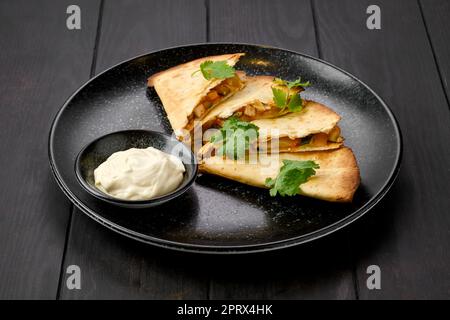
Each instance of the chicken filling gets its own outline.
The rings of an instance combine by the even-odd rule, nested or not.
[[[305,146],[314,147],[322,147],[327,146],[328,142],[333,142],[337,143],[342,142],[342,137],[339,135],[341,134],[340,129],[337,125],[328,133],[321,133],[313,134],[303,138],[292,139],[288,137],[284,137],[280,138],[278,144],[279,150],[284,151],[299,147]],[[269,142],[266,146],[270,149],[271,145]]]
[[[218,85],[210,90],[206,96],[202,98],[198,105],[194,108],[193,113],[190,120],[198,119],[202,119],[209,109],[222,101],[224,97],[228,96],[233,93],[239,90],[243,85],[241,80],[237,74],[234,77],[226,79]]]
[[[328,133],[318,133],[309,135],[303,138],[292,139],[288,137],[283,137],[278,140],[278,147],[280,151],[288,151],[291,149],[304,146],[313,147],[324,147],[328,145],[328,143],[339,143],[343,141],[341,136],[341,132],[340,127],[336,126]],[[270,140],[265,147],[270,151],[272,146]],[[205,136],[204,141],[205,143],[209,141],[210,136]],[[261,144],[258,148],[262,148]]]

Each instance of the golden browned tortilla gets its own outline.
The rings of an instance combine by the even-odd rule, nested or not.
[[[248,161],[227,159],[220,157],[214,157],[203,159],[200,165],[200,172],[214,174],[226,178],[257,187],[266,188],[265,184],[266,178],[276,178],[282,165],[282,160],[286,159],[291,160],[312,160],[320,165],[320,169],[316,169],[316,174],[308,179],[308,181],[300,186],[298,193],[306,196],[332,202],[351,202],[360,182],[360,173],[354,156],[351,149],[344,147],[334,150],[314,152],[287,153],[260,155],[256,163],[249,163]]]
[[[192,120],[193,116],[194,110],[208,93],[212,89],[222,83],[225,79],[216,79],[206,80],[201,72],[197,72],[200,68],[201,63],[208,61],[226,61],[231,66],[235,65],[244,53],[235,53],[222,55],[205,57],[181,64],[153,75],[148,79],[148,86],[154,87],[160,98],[172,127],[174,131],[185,129]],[[231,92],[220,100],[223,101],[235,92]]]
[[[269,104],[273,103],[273,95],[271,87],[272,87],[274,77],[270,76],[255,76],[253,77],[244,77],[246,85],[247,86],[230,98],[220,104],[215,108],[203,119],[202,123],[206,123],[217,118],[226,119],[232,116],[235,112],[244,107],[253,103],[260,102],[263,104]]]
[[[311,101],[305,101],[302,111],[289,113],[276,118],[266,119],[261,119],[252,121],[259,129],[259,145],[261,149],[263,142],[267,144],[263,149],[269,149],[273,152],[289,152],[314,151],[336,149],[342,145],[343,139],[340,135],[340,129],[336,126],[341,117],[332,110],[321,104]],[[276,144],[275,139],[278,139],[278,149]]]
[[[219,127],[221,122],[233,116],[245,121],[251,121],[257,119],[263,119],[277,117],[286,113],[287,111],[282,112],[275,104],[273,100],[273,96],[272,87],[275,86],[282,90],[287,90],[286,87],[275,85],[273,76],[245,76],[244,79],[246,86],[230,98],[216,106],[202,121],[202,125],[203,129],[207,129],[212,126]],[[291,89],[291,93],[297,93],[304,89],[298,87]]]

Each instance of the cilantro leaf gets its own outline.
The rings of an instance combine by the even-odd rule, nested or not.
[[[225,121],[221,129],[214,135],[210,138],[210,142],[219,145],[217,152],[221,156],[225,155],[230,158],[235,159],[239,159],[245,156],[246,151],[250,148],[250,146],[257,138],[259,136],[258,127],[250,122],[242,121],[234,117],[232,117]]]
[[[289,89],[296,87],[308,87],[310,86],[310,82],[309,81],[303,82],[302,83],[301,78],[300,78],[293,81],[287,81],[287,85]]]
[[[308,87],[311,85],[309,81],[302,82],[301,78],[299,78],[293,81],[287,81],[280,78],[275,78],[273,82],[279,85],[283,85],[286,86],[290,89],[294,88],[295,87]]]
[[[294,94],[290,99],[290,100],[287,107],[288,107],[289,111],[293,112],[297,112],[301,111],[303,107],[302,102],[302,98],[301,100],[300,94]]]
[[[213,62],[213,61],[208,60],[203,62],[200,66],[200,70],[206,80],[217,79],[223,79],[230,78],[235,76],[235,70],[233,66],[228,65],[227,61],[217,61]],[[198,72],[197,70],[194,74]]]
[[[306,87],[310,85],[310,81],[302,82],[300,77],[299,79],[292,81],[287,81],[280,78],[276,78],[272,81],[277,85],[287,87],[287,91],[273,87],[272,86],[273,98],[274,102],[283,112],[286,108],[292,112],[298,112],[302,110],[302,100],[299,93],[295,92],[291,95],[291,89],[298,87]]]
[[[267,178],[265,182],[265,185],[270,188],[270,196],[276,196],[278,192],[282,196],[292,196],[298,194],[299,189],[300,185],[306,182],[312,176],[316,174],[316,171],[313,169],[318,169],[319,165],[315,162],[310,160],[306,161],[287,160],[283,160],[283,164],[278,175],[275,179]]]
[[[272,90],[275,104],[280,108],[284,108],[286,105],[288,96],[287,92],[283,91],[283,90],[272,87]]]

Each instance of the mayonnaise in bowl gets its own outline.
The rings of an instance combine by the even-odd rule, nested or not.
[[[94,170],[95,187],[101,191],[117,199],[135,201],[144,200],[148,200],[168,194],[178,188],[183,180],[185,169],[181,159],[152,147],[143,149],[133,148],[123,151],[119,151],[114,153]]]

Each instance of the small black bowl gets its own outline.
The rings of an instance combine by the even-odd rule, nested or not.
[[[198,172],[198,166],[196,158],[192,152],[187,146],[170,135],[154,131],[146,130],[127,130],[108,134],[98,138],[90,143],[80,151],[76,159],[75,166],[75,170],[77,178],[82,187],[91,195],[106,202],[123,207],[132,208],[145,208],[155,206],[176,198],[185,192],[194,182]],[[103,192],[95,187],[94,170],[110,156],[114,152],[126,150],[130,148],[146,148],[153,147],[162,151],[173,155],[177,157],[183,162],[185,169],[183,180],[178,188],[168,194],[147,200],[123,200],[115,198]]]

